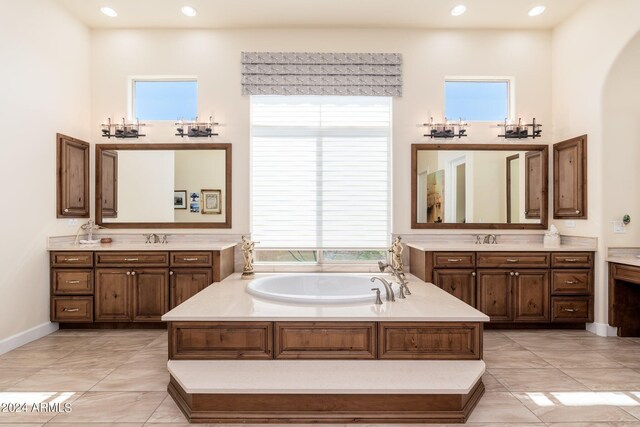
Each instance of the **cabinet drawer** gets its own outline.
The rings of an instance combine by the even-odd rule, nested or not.
[[[96,252],[96,266],[113,267],[139,266],[158,267],[164,267],[168,266],[169,256],[167,252]]]
[[[548,253],[519,253],[502,253],[497,252],[493,253],[478,253],[478,267],[499,268],[509,268],[513,267],[524,268],[533,268],[548,267],[550,262],[550,258]]]
[[[93,282],[93,270],[87,269],[54,269],[52,272],[52,290],[54,294],[71,295],[69,294],[83,295],[92,294],[94,289]]]
[[[637,284],[640,284],[640,267],[633,266],[613,263],[610,263],[610,273],[612,278],[618,280],[624,281]]]
[[[551,253],[552,267],[557,268],[591,268],[593,265],[593,254],[588,252],[583,253]]]
[[[571,322],[576,323],[589,322],[593,322],[593,304],[590,297],[552,297],[552,322]]]
[[[51,302],[51,320],[54,322],[93,322],[93,297],[52,297]]]
[[[54,267],[93,267],[93,252],[51,252],[51,265]]]
[[[217,360],[224,359],[228,360],[247,359],[273,359],[273,322],[170,322],[169,327],[169,360]]]
[[[170,252],[170,265],[173,267],[208,267],[212,266],[212,252]]]
[[[593,287],[593,276],[591,270],[553,270],[552,275],[552,294],[591,294]]]
[[[454,268],[475,267],[475,252],[436,252],[433,254],[434,258],[434,267],[437,268]]]
[[[275,359],[376,359],[376,323],[370,322],[275,322]]]

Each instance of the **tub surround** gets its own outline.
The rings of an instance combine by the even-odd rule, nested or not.
[[[378,305],[372,302],[308,304],[269,300],[248,293],[246,287],[250,284],[237,273],[222,282],[204,290],[163,316],[161,320],[169,322],[169,370],[171,375],[168,391],[190,422],[327,422],[331,423],[376,422],[464,422],[484,392],[481,377],[485,368],[482,358],[482,327],[488,317],[438,288],[408,274],[410,297]],[[258,274],[256,280],[273,275]],[[349,274],[332,277],[338,281]]]
[[[239,272],[234,274],[215,286],[206,288],[195,298],[191,298],[161,317],[166,322],[187,321],[309,321],[317,320],[328,321],[386,321],[427,322],[435,321],[464,322],[485,322],[489,320],[487,316],[457,299],[441,289],[431,285],[425,286],[424,282],[409,274],[407,277],[412,294],[405,299],[390,303],[385,302],[380,306],[370,303],[353,305],[345,304],[333,304],[311,305],[278,302],[257,297],[246,292],[245,288],[249,282],[241,279]],[[256,278],[273,276],[270,274],[256,274]],[[391,280],[391,276],[376,274]]]
[[[609,282],[608,287],[609,313],[608,317],[610,326],[617,327],[617,335],[623,337],[640,336],[640,316],[637,309],[640,304],[640,248],[609,248],[606,260],[609,266]]]

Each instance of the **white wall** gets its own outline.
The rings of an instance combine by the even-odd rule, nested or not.
[[[57,131],[86,140],[89,136],[89,110],[89,74],[90,32],[53,1],[47,0],[22,0],[5,7],[0,15],[0,80],[2,84],[0,99],[0,115],[3,125],[3,142],[0,146],[0,180],[3,184],[4,194],[0,216],[0,261],[0,341],[18,333],[49,321],[49,268],[46,239],[49,235],[75,233],[76,227],[65,226],[65,221],[56,219],[56,185],[55,136]]]
[[[640,30],[640,3],[636,0],[592,0],[569,19],[553,31],[552,61],[553,95],[553,141],[558,141],[588,133],[588,176],[589,220],[577,221],[577,228],[567,228],[565,221],[554,221],[563,234],[591,236],[598,237],[598,252],[596,256],[595,317],[597,332],[602,333],[606,332],[608,302],[607,291],[607,265],[604,261],[612,226],[608,221],[605,194],[610,192],[623,198],[636,197],[636,194],[628,194],[625,189],[618,190],[606,177],[616,173],[609,167],[605,169],[605,154],[611,137],[603,132],[604,125],[603,92],[610,71],[616,59],[627,44]],[[637,242],[626,239],[615,239],[622,243],[637,247]]]
[[[394,100],[393,139],[393,233],[417,233],[410,225],[410,144],[427,141],[419,124],[428,121],[429,116],[442,117],[444,106],[444,76],[514,76],[516,84],[516,111],[528,118],[536,117],[542,124],[551,123],[550,35],[548,31],[435,31],[413,30],[294,30],[97,30],[92,32],[92,141],[101,143],[98,124],[108,117],[122,117],[127,112],[127,91],[128,77],[138,75],[196,75],[199,83],[199,113],[204,117],[214,113],[216,121],[221,122],[219,142],[233,143],[233,233],[249,233],[249,172],[250,168],[249,137],[249,98],[241,95],[241,51],[327,51],[350,52],[398,52],[403,54],[404,95]],[[468,142],[491,143],[504,141],[497,138],[499,129],[485,123],[470,126]],[[181,140],[156,126],[145,130],[149,136],[139,142],[167,142]]]

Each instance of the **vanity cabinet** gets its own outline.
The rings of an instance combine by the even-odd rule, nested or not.
[[[587,134],[579,137],[556,143],[553,147],[554,190],[553,205],[553,214],[555,219],[588,219],[587,206]]]
[[[426,282],[430,282],[486,314],[494,324],[515,324],[584,323],[593,321],[593,252],[429,252],[410,247],[410,272]]]
[[[159,323],[164,313],[183,302],[216,281],[221,281],[233,272],[234,258],[234,247],[218,251],[136,251],[103,251],[51,252],[51,321],[63,323]]]

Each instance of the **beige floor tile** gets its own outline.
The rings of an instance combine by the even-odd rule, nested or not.
[[[172,397],[167,396],[163,402],[147,421],[149,423],[183,423],[187,422],[187,420],[174,401]]]
[[[558,369],[552,368],[547,369],[491,369],[490,374],[492,375],[510,391],[532,391],[536,392],[551,391],[571,391],[588,390],[586,386],[576,381]]]
[[[169,374],[166,368],[166,363],[159,367],[153,366],[146,362],[137,362],[123,365],[114,370],[94,386],[90,391],[166,391],[169,380]]]
[[[150,350],[146,348],[136,353],[126,362],[126,364],[139,363],[145,363],[149,366],[166,366],[168,359],[168,350],[160,350],[154,349]]]
[[[86,424],[88,427],[141,427],[145,424],[141,423],[121,423],[115,422],[117,423],[94,423]],[[71,423],[64,423],[50,422],[45,425],[45,427],[79,427],[85,424]],[[5,427],[3,426],[0,425],[0,427]]]
[[[640,351],[603,351],[599,353],[603,357],[607,359],[618,363],[624,367],[635,369],[640,369]]]
[[[485,390],[489,392],[506,392],[508,391],[494,376],[489,373],[485,373],[482,378],[483,382],[485,386]]]
[[[113,369],[86,369],[82,370],[76,369],[68,369],[46,368],[6,388],[7,391],[31,391],[35,392],[42,391],[87,391],[110,373]]]
[[[504,392],[486,392],[469,418],[469,423],[536,423],[540,421],[527,407],[510,393]]]
[[[538,418],[547,423],[554,422],[558,423],[575,422],[634,422],[638,420],[615,404],[620,403],[634,404],[634,399],[623,393],[574,392],[546,393],[532,392],[530,393],[513,393],[515,397],[525,404]]]
[[[145,422],[158,407],[167,395],[166,392],[87,392],[73,404],[73,412],[55,415],[54,422],[86,423],[105,422]]]
[[[640,424],[637,422],[570,422],[568,423],[547,423],[546,426],[551,427],[638,427]]]
[[[3,427],[41,427],[45,425],[46,424],[40,423],[4,423],[0,420],[0,426]]]
[[[59,360],[68,355],[73,353],[74,350],[70,349],[44,350],[22,350],[18,349],[4,354],[0,357],[0,368],[44,368],[56,363]]]
[[[574,339],[567,337],[556,337],[549,335],[530,335],[532,336],[514,337],[509,337],[514,341],[526,349],[534,352],[543,351],[588,351],[589,348]]]
[[[37,370],[32,369],[28,368],[0,368],[0,392],[20,381],[34,374]]]
[[[49,335],[19,347],[16,351],[72,351],[87,344],[86,340],[81,337],[71,337]]]
[[[640,391],[640,373],[628,368],[616,369],[562,369],[566,374],[593,390],[623,390]]]
[[[592,337],[579,337],[574,340],[578,344],[582,345],[591,351],[640,351],[640,344],[622,338],[614,337],[602,337],[594,336]]]
[[[551,366],[548,363],[534,353],[525,350],[521,351],[512,351],[503,350],[499,351],[485,351],[484,356],[484,360],[488,368],[547,368]]]
[[[596,352],[555,351],[541,351],[535,353],[540,357],[553,366],[559,368],[620,368],[624,366]]]
[[[56,361],[55,366],[61,369],[85,369],[88,367],[104,369],[114,369],[130,360],[137,352],[133,351],[117,351],[95,350],[87,350],[75,352]]]
[[[524,351],[525,348],[511,339],[503,335],[490,338],[485,336],[483,340],[483,346],[485,351]]]
[[[57,409],[63,410],[66,403],[73,405],[82,394],[82,392],[41,392],[6,392],[0,392],[0,403],[18,403],[26,406],[21,406],[20,411],[0,412],[0,425],[7,423],[45,423],[58,415]],[[59,402],[60,408],[52,406],[47,410],[42,408],[41,404],[54,404]]]

